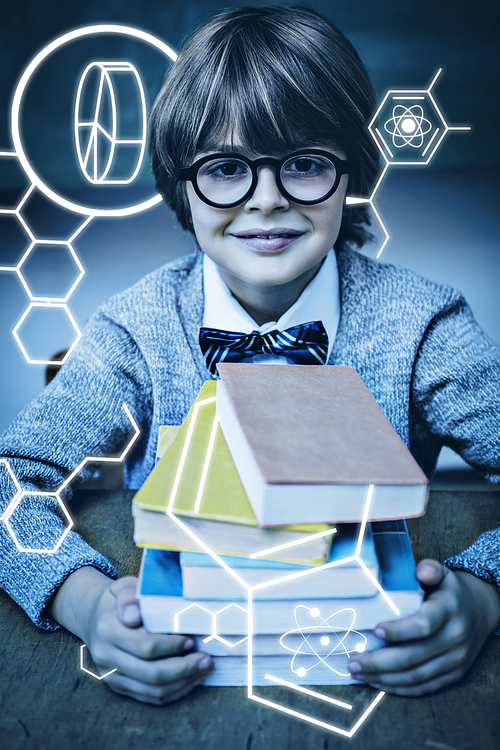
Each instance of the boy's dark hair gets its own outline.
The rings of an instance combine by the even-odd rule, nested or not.
[[[183,228],[193,231],[184,183],[176,181],[174,168],[190,166],[201,151],[211,151],[235,133],[250,152],[267,155],[284,153],[306,145],[330,145],[343,151],[351,164],[348,193],[369,198],[378,170],[378,150],[367,129],[367,124],[375,109],[375,98],[368,74],[352,44],[334,25],[311,9],[300,7],[263,7],[249,6],[220,13],[190,37],[172,68],[157,98],[150,119],[150,155],[158,191],[175,212]],[[353,206],[345,209],[337,246],[352,243],[361,246],[370,235],[366,228],[370,220],[365,206]]]

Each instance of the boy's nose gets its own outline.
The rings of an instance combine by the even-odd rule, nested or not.
[[[280,192],[277,185],[274,169],[268,166],[263,166],[258,168],[258,180],[255,190],[245,204],[245,210],[250,211],[254,211],[258,210],[266,214],[270,213],[276,209],[285,209],[289,207],[289,202]]]

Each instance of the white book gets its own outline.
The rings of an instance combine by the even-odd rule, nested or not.
[[[292,656],[255,656],[252,661],[252,686],[277,686],[283,682],[304,686],[361,684],[353,679],[347,669],[348,657],[346,656],[338,660],[331,659],[325,663],[317,663],[303,675],[297,675],[292,668]],[[204,686],[248,686],[248,659],[242,656],[236,657],[227,657],[213,656],[214,669],[204,680]],[[334,664],[333,668],[327,666],[330,662]]]
[[[414,614],[420,607],[423,593],[414,577],[415,567],[409,539],[404,522],[387,522],[373,525],[374,540],[381,571],[382,592],[370,597],[359,597],[320,599],[309,598],[252,600],[252,622],[254,634],[283,634],[297,627],[297,618],[306,627],[324,627],[353,628],[357,631],[372,630],[381,621]],[[215,634],[248,636],[248,603],[245,592],[233,601],[217,599],[190,600],[183,596],[182,581],[178,558],[175,554],[147,548],[143,554],[137,594],[145,627],[152,632],[172,633],[176,632],[205,636]],[[278,589],[281,584],[277,583],[272,587]],[[355,616],[351,623],[353,611]]]

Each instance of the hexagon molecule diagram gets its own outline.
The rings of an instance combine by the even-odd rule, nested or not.
[[[470,126],[448,126],[432,94],[432,89],[441,72],[440,68],[428,88],[424,90],[388,90],[369,125],[370,132],[387,164],[414,165],[428,165],[448,131],[470,130]]]
[[[62,302],[66,302],[69,298],[84,274],[84,269],[75,251],[70,242],[38,240],[32,243],[16,267],[16,272],[29,297],[33,301],[41,301],[48,300]]]
[[[2,519],[19,551],[26,553],[56,553],[74,524],[58,492],[46,492],[26,490],[19,493],[8,508]],[[49,528],[44,519],[40,522],[38,513],[31,513],[32,508],[38,507],[43,503],[52,506],[61,518],[62,525],[52,524]]]
[[[65,351],[64,357],[56,361],[64,362],[72,352],[81,337],[81,333],[71,313],[66,305],[62,303],[40,302],[31,302],[12,332],[27,362],[31,364],[50,364],[54,362],[53,358],[56,352]]]

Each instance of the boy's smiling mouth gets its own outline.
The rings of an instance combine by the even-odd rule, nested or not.
[[[289,228],[277,227],[268,229],[256,228],[244,231],[230,233],[239,240],[244,242],[248,246],[258,251],[271,252],[275,252],[280,250],[289,245],[305,233],[302,231]]]

